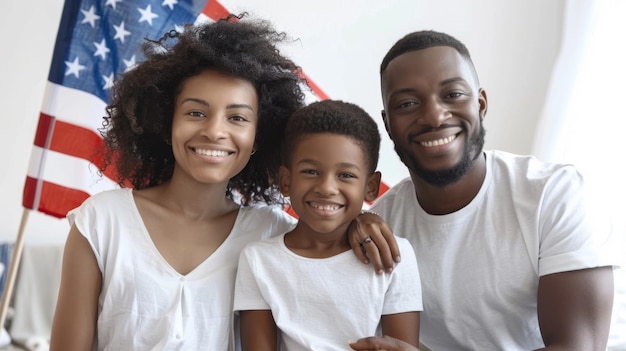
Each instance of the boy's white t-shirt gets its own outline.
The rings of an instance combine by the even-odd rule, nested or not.
[[[326,258],[308,258],[295,254],[284,245],[284,234],[269,239],[249,244],[241,254],[236,282],[234,310],[271,310],[277,326],[280,330],[281,350],[295,351],[300,350],[349,350],[348,341],[380,334],[380,320],[382,315],[422,310],[421,288],[419,273],[412,248],[407,239],[397,238],[403,259],[390,274],[377,275],[371,265],[362,264],[351,250]]]

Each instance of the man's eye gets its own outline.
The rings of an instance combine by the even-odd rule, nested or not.
[[[403,102],[398,105],[399,108],[406,108],[411,107],[416,105],[418,104],[414,101],[405,101],[407,102]]]

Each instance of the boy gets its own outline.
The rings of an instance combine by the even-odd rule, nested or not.
[[[397,238],[402,256],[406,258],[390,273],[378,275],[368,266],[355,264],[358,260],[350,250],[347,233],[350,222],[360,214],[363,201],[373,201],[377,196],[381,174],[376,169],[379,151],[380,137],[376,124],[366,112],[356,105],[339,101],[326,100],[301,108],[288,121],[279,182],[283,194],[289,197],[292,208],[300,220],[293,230],[274,238],[249,244],[241,254],[236,282],[234,309],[240,312],[240,330],[242,350],[292,350],[349,350],[349,341],[371,335],[387,335],[417,346],[419,341],[419,312],[422,308],[419,274],[413,250],[406,239]],[[373,245],[366,240],[362,245]]]

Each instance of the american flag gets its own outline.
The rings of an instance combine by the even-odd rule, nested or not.
[[[184,24],[205,20],[215,21],[228,15],[229,11],[216,1],[192,0],[66,0],[64,6],[37,128],[23,194],[23,207],[61,218],[65,217],[68,211],[76,207],[92,194],[117,187],[116,176],[111,166],[102,177],[98,170],[102,160],[95,158],[95,151],[104,145],[98,130],[102,125],[105,108],[109,100],[109,90],[118,75],[130,69],[143,59],[140,49],[145,38],[158,39],[165,33],[173,29],[181,31]],[[310,78],[306,77],[316,99],[329,98]],[[388,188],[383,184],[383,191]]]

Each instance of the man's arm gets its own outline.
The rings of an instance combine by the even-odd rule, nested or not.
[[[364,212],[353,220],[349,227],[348,236],[349,242],[354,252],[358,259],[365,263],[371,263],[378,274],[382,274],[383,270],[387,272],[391,272],[396,262],[400,262],[400,252],[397,243],[389,226],[384,222],[380,216],[372,212]],[[369,240],[364,239],[369,238]]]
[[[271,312],[271,310],[249,310],[247,311],[240,311],[240,331],[242,351],[277,351],[277,328]]]
[[[613,284],[613,270],[612,266],[607,266],[545,275],[540,278],[537,299],[539,325],[545,346],[544,350],[605,350],[607,345],[612,309],[614,289]]]

